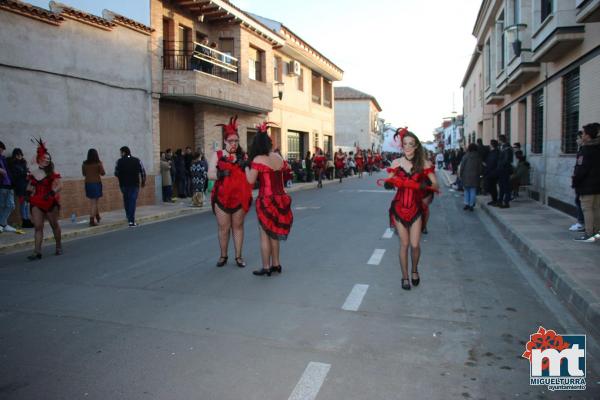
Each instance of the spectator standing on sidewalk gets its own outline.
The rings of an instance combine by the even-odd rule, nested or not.
[[[512,192],[512,199],[519,197],[519,190],[520,186],[525,186],[530,184],[530,165],[525,156],[521,150],[517,150],[515,153],[515,157],[517,161],[516,167],[513,173],[510,177],[510,181]]]
[[[184,160],[184,188],[186,197],[191,197],[193,192],[192,188],[191,175],[191,166],[194,159],[194,154],[189,146],[185,148],[185,152],[183,156]]]
[[[499,154],[498,145],[498,141],[493,138],[490,142],[490,150],[485,160],[484,177],[485,186],[485,190],[489,193],[491,197],[491,201],[486,204],[493,206],[498,206],[498,192],[497,185],[498,181],[497,170]]]
[[[512,163],[513,161],[513,151],[511,145],[509,144],[505,135],[499,135],[500,151],[498,161],[497,171],[499,186],[499,208],[509,208],[510,206],[511,189],[510,182],[510,177],[513,171]]]
[[[306,182],[312,182],[313,180],[313,159],[311,156],[311,152],[307,150],[306,156],[304,161],[306,174]]]
[[[21,227],[24,228],[33,228],[33,224],[30,218],[30,205],[29,203],[26,189],[28,184],[27,177],[29,172],[28,169],[27,162],[24,157],[22,150],[19,148],[15,148],[12,153],[12,157],[8,160],[9,168],[9,174],[12,180],[15,195],[19,204],[22,222]]]
[[[585,232],[585,221],[579,195],[577,194],[575,195],[576,215],[577,222],[571,226],[568,230],[575,232]],[[578,152],[577,155],[579,156],[583,142],[582,139],[583,132],[581,130],[577,132],[577,138],[576,140],[578,148]]]
[[[579,196],[585,220],[585,234],[574,240],[584,242],[591,242],[600,241],[600,138],[598,135],[600,128],[600,123],[592,123],[587,125],[583,126],[582,145],[578,154],[573,179],[573,186]]]
[[[172,168],[170,160],[168,160],[165,152],[160,152],[160,169],[162,185],[162,198],[163,202],[172,202],[173,193],[172,186],[172,179],[171,170]]]
[[[123,195],[124,204],[126,216],[128,221],[129,227],[136,227],[135,216],[137,198],[139,193],[140,186],[145,188],[146,178],[146,173],[141,161],[137,158],[132,156],[130,150],[126,145],[120,148],[121,158],[117,161],[114,174],[118,178],[120,189]]]
[[[444,162],[444,157],[443,153],[439,152],[436,156],[437,169],[440,170],[443,168]]]
[[[477,144],[471,143],[468,147],[467,152],[463,157],[460,165],[459,166],[458,175],[463,183],[464,191],[464,210],[474,211],[474,208],[476,201],[477,190],[480,183],[480,177],[482,173],[482,162],[479,154]]]
[[[196,152],[193,156],[194,157],[190,168],[191,173],[192,191],[192,205],[196,207],[203,207],[204,203],[204,196],[206,188],[208,167],[207,163],[201,159],[202,156],[200,152]]]
[[[0,232],[16,232],[17,230],[8,224],[8,218],[15,207],[14,198],[13,185],[8,166],[7,160],[3,154],[6,149],[4,143],[0,141]]]
[[[96,149],[92,148],[88,150],[87,159],[83,162],[82,169],[82,173],[85,178],[85,188],[86,196],[90,201],[90,217],[89,226],[97,226],[101,219],[98,207],[98,200],[103,196],[102,189],[101,176],[105,176],[105,171]]]
[[[182,198],[186,198],[185,181],[185,160],[181,149],[177,149],[175,153],[174,162],[173,161],[175,172],[175,185],[177,192],[177,197]]]

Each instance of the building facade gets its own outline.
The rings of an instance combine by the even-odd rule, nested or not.
[[[370,149],[376,151],[380,151],[383,143],[383,121],[380,121],[379,114],[382,110],[375,97],[350,87],[335,87],[335,116],[336,146],[341,148],[346,151],[353,151],[357,145],[363,149]]]
[[[520,142],[532,166],[530,195],[537,200],[567,212],[573,212],[573,191],[570,186],[576,151],[576,134],[582,125],[600,120],[600,1],[574,0],[484,0],[481,5],[473,31],[477,41],[475,52],[463,81],[466,119],[469,124],[468,131],[487,141],[504,133],[511,142]],[[479,105],[465,106],[474,100]]]
[[[104,180],[104,195],[99,206],[104,210],[122,208],[122,199],[116,178],[112,174],[121,146],[128,145],[133,154],[141,159],[148,172],[148,185],[140,193],[139,204],[153,204],[155,200],[155,165],[153,161],[153,143],[149,133],[152,129],[150,56],[149,52],[151,28],[109,11],[105,10],[101,18],[58,3],[50,2],[50,9],[39,8],[20,1],[0,0],[0,129],[0,138],[7,147],[8,156],[15,146],[22,149],[28,161],[34,159],[36,147],[30,140],[34,137],[42,137],[47,144],[57,171],[63,176],[63,184],[61,216],[87,214],[90,210],[85,194],[81,166],[89,148],[97,148],[108,175]]]
[[[273,111],[269,113],[268,119],[279,126],[270,129],[275,148],[279,148],[284,156],[290,160],[301,158],[309,151],[313,151],[315,147],[320,147],[326,152],[332,152],[336,141],[334,116],[333,83],[342,79],[343,71],[313,47],[280,22],[257,16],[251,15],[285,40],[285,44],[274,49],[272,74],[274,82],[273,101]]]

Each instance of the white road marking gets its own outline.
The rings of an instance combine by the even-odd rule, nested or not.
[[[368,289],[369,285],[361,284],[356,284],[351,291],[342,307],[343,310],[350,311],[358,311],[359,308]]]
[[[379,265],[385,252],[385,249],[375,249],[372,255],[368,261],[367,264],[372,265]]]
[[[306,368],[300,380],[294,389],[288,400],[315,400],[322,385],[331,367],[330,364],[315,362],[310,362]]]
[[[392,238],[394,233],[393,229],[389,228],[387,228],[382,237],[384,239],[388,239]]]

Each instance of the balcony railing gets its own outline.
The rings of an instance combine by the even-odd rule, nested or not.
[[[196,42],[193,43],[193,50],[186,49],[183,42],[169,41],[164,41],[163,54],[163,68],[166,70],[195,70],[235,82],[238,82],[238,60],[230,55]]]

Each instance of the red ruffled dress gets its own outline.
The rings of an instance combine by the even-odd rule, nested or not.
[[[364,159],[361,155],[361,157],[355,157],[355,159],[356,165],[359,171],[362,171],[364,168]]]
[[[427,192],[417,187],[423,182],[427,182],[427,176],[435,170],[434,166],[424,170],[420,173],[408,173],[400,167],[394,168],[395,177],[412,181],[414,187],[399,187],[389,209],[390,223],[390,227],[395,227],[394,221],[398,221],[408,229],[424,212],[423,198]]]
[[[327,160],[325,156],[321,155],[318,155],[314,157],[313,162],[313,166],[315,169],[319,169],[322,170],[325,168]]]
[[[283,179],[281,170],[275,171],[268,166],[263,164],[252,162],[252,169],[258,170],[259,192],[256,202],[256,210],[259,223],[269,237],[279,240],[286,240],[293,223],[293,215],[291,209],[291,197],[284,191]]]
[[[50,176],[46,176],[41,180],[37,180],[31,173],[28,177],[29,183],[35,188],[34,192],[30,197],[30,206],[39,208],[41,210],[46,213],[51,211],[56,207],[60,208],[60,197],[59,193],[51,194],[53,181],[62,177],[59,173],[54,173]]]
[[[339,170],[344,168],[344,157],[339,157],[337,154],[335,157],[335,168]]]
[[[239,165],[235,163],[235,155],[225,156],[221,149],[217,153],[217,170],[223,171],[227,170],[230,171],[230,175],[219,179],[215,182],[211,195],[211,203],[214,214],[215,210],[215,205],[225,212],[232,214],[243,208],[246,213],[249,209],[252,201],[252,187],[248,184],[245,172]]]

